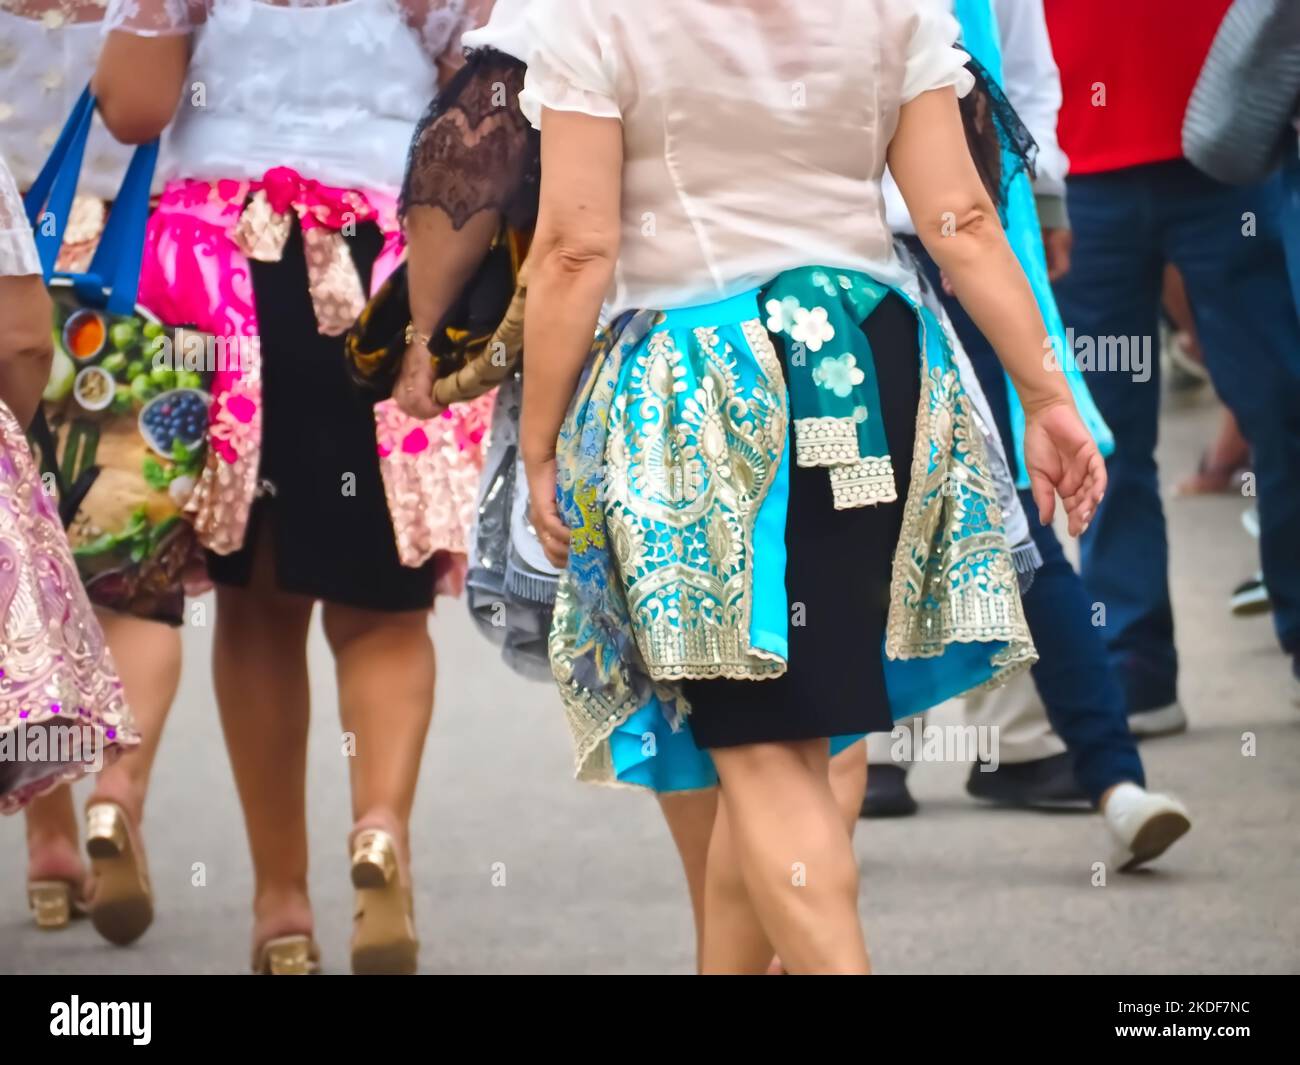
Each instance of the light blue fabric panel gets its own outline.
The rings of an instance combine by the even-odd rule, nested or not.
[[[1053,340],[1073,396],[1082,418],[1104,457],[1114,453],[1114,437],[1091,396],[1083,376],[1074,361],[1066,330],[1050,283],[1032,182],[1026,173],[1020,172],[1010,185],[1007,207],[1007,237],[1032,287],[1049,335]],[[961,47],[977,60],[1000,86],[1005,83],[1003,58],[998,27],[990,0],[955,0],[954,10],[962,28]],[[1011,424],[1019,472],[1018,488],[1029,488],[1023,449],[1025,416],[1016,391],[1007,377]],[[1012,155],[1004,152],[1004,160],[1009,165]]]

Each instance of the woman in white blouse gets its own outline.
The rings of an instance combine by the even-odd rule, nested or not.
[[[522,435],[535,522],[553,563],[569,562],[552,633],[552,661],[576,738],[580,778],[697,787],[678,742],[685,724],[715,765],[723,796],[708,862],[701,968],[707,972],[763,972],[775,949],[791,973],[870,971],[857,911],[857,865],[828,781],[829,738],[886,729],[903,709],[879,659],[929,656],[1002,627],[1003,664],[1032,662],[995,503],[980,495],[981,455],[967,440],[968,408],[891,245],[879,183],[888,161],[926,244],[1010,371],[1029,415],[1025,446],[1037,504],[1047,521],[1060,493],[1074,534],[1086,526],[1105,488],[1104,466],[1061,378],[1044,368],[1046,328],[967,150],[957,98],[970,87],[953,20],[926,0],[657,0],[538,0],[529,14],[536,41],[522,104],[542,132],[543,184],[529,305]],[[973,564],[988,599],[955,582],[926,583],[951,553]],[[617,322],[579,382],[602,305]],[[983,515],[982,562],[961,525]],[[937,547],[923,513],[952,534]],[[987,626],[963,631],[965,611],[980,612]],[[932,611],[927,593],[953,597]],[[643,739],[639,760],[622,738]]]
[[[110,5],[108,35],[93,84],[104,120],[119,140],[142,143],[167,130],[163,194],[149,223],[139,299],[167,323],[191,325],[236,342],[236,366],[216,366],[207,463],[189,504],[217,590],[214,672],[217,702],[246,820],[255,875],[253,965],[258,972],[304,975],[318,960],[307,881],[306,769],[309,699],[306,645],[316,602],[335,661],[353,798],[352,881],[358,891],[351,960],[356,972],[413,973],[417,960],[407,829],[434,695],[435,661],[427,621],[436,590],[461,569],[480,458],[471,417],[456,411],[420,424],[388,405],[371,410],[346,379],[342,336],[399,255],[396,197],[410,138],[421,112],[460,58],[460,35],[487,17],[489,0],[122,0]]]

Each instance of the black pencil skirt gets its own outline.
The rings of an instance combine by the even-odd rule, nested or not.
[[[788,670],[781,677],[764,680],[685,681],[684,692],[691,705],[690,725],[697,745],[707,749],[767,742],[792,741],[891,730],[893,723],[883,675],[882,650],[890,593],[892,562],[901,529],[903,507],[909,487],[920,386],[917,316],[900,296],[890,294],[863,324],[877,367],[882,412],[898,490],[897,503],[835,511],[828,470],[792,465],[786,530],[788,599],[792,606],[802,604],[802,623],[789,626]],[[772,337],[784,364],[786,356],[780,337]]]

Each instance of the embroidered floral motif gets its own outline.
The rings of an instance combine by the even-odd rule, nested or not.
[[[778,385],[782,371],[760,317],[740,325],[752,361],[732,351],[725,329],[674,330],[671,315],[644,312],[623,317],[597,345],[559,439],[560,508],[573,531],[570,567],[560,581],[550,642],[552,665],[576,742],[578,779],[614,783],[613,759],[607,740],[634,713],[655,703],[671,724],[685,712],[676,679],[699,676],[770,677],[784,668],[748,647],[750,532],[764,486],[779,462],[786,415]],[[914,307],[920,320],[923,362],[912,477],[894,569],[885,649],[890,659],[934,658],[954,643],[988,643],[987,669],[962,672],[967,684],[999,683],[1035,661],[982,441],[940,325],[931,312]],[[860,454],[856,411],[850,406],[843,417],[799,418],[794,439],[807,457],[837,452],[831,475],[836,507],[871,505],[895,498],[895,479],[888,454]],[[840,298],[866,308],[889,291],[867,279],[855,280]],[[807,273],[794,270],[769,288],[807,286]],[[770,315],[782,312],[780,299],[763,304]]]
[[[795,313],[795,322],[788,332],[795,341],[803,344],[812,352],[819,352],[823,345],[835,338],[835,329],[830,325],[828,311],[822,307],[815,307],[810,310],[801,307]]]
[[[839,298],[839,292],[829,276],[825,271],[817,270],[812,272],[810,278],[812,285],[829,297],[835,299]]]
[[[767,357],[742,357],[725,337],[726,331],[749,348],[752,342],[737,326],[674,331],[671,327],[655,331],[627,365],[611,410],[605,506],[606,522],[641,654],[652,679],[744,675],[784,668],[768,661],[753,662],[747,648],[753,522],[784,448],[785,424],[781,369],[765,333],[759,329]]]
[[[821,387],[828,389],[840,398],[846,398],[852,393],[853,387],[862,383],[865,379],[865,374],[857,365],[855,356],[849,352],[837,357],[827,356],[821,359],[813,374],[814,381]]]
[[[797,322],[796,314],[801,308],[797,297],[789,296],[779,300],[773,299],[766,302],[766,309],[768,316],[766,327],[770,332],[778,334],[791,331],[795,326]]]

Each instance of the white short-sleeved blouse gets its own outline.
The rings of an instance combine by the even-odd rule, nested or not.
[[[0,276],[22,276],[42,273],[31,227],[28,222],[16,184],[4,159],[0,156]]]
[[[0,148],[20,189],[29,187],[45,162],[74,105],[92,76],[102,40],[103,7],[88,0],[0,0]],[[83,159],[79,193],[108,200],[115,196],[134,150],[116,142],[96,115]]]
[[[901,106],[925,91],[954,85],[964,95],[972,85],[966,55],[953,47],[959,26],[938,0],[534,0],[528,12],[534,50],[521,103],[530,120],[539,125],[542,108],[621,118],[624,130],[622,246],[609,311],[689,306],[726,298],[766,282],[784,270],[812,264],[860,270],[892,285],[912,282],[894,255],[880,186]]]
[[[259,179],[272,167],[287,166],[328,185],[396,191],[400,184],[410,139],[417,121],[437,91],[437,61],[448,55],[459,56],[461,34],[486,20],[491,0],[109,0],[107,27],[143,36],[186,34],[194,41],[181,104],[164,142],[163,177]]]
[[[532,40],[527,23],[527,9],[532,0],[496,0],[487,24],[463,35],[463,46],[467,51],[484,48],[491,48],[527,63],[530,57]]]

